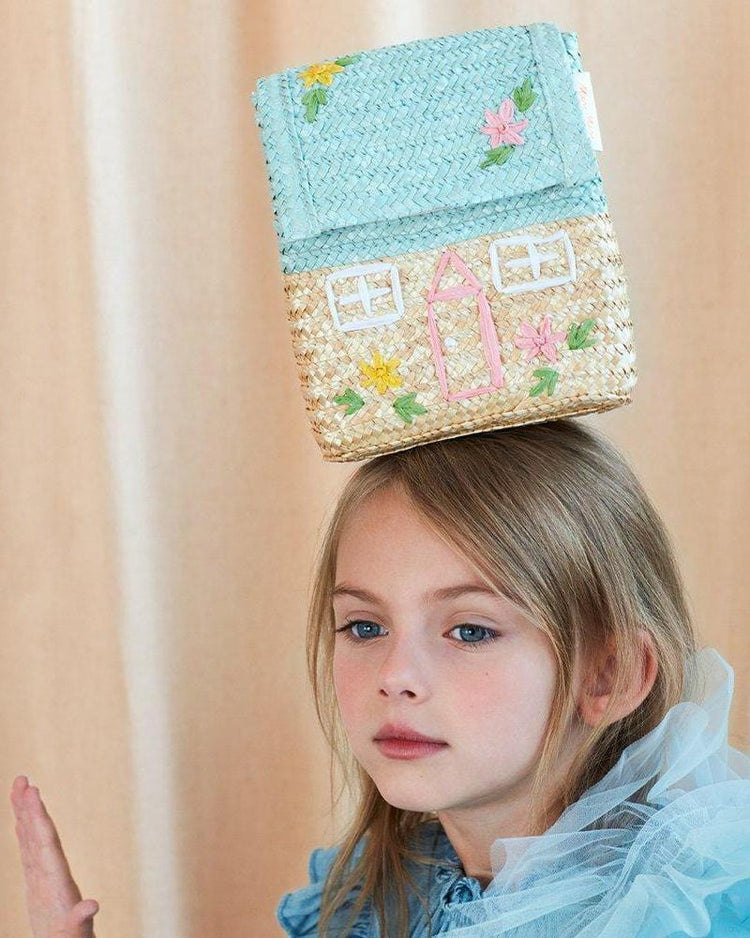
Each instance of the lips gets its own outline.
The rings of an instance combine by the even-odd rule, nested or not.
[[[409,761],[429,757],[449,748],[448,743],[440,743],[391,738],[376,741],[375,745],[386,758],[397,760],[405,760]]]
[[[404,724],[398,724],[386,723],[379,729],[374,738],[375,741],[390,740],[408,740],[417,742],[436,743],[445,744],[445,741],[437,738],[428,736],[421,733]]]

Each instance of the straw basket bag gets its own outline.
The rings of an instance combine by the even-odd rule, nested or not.
[[[260,78],[251,95],[267,165],[292,344],[311,427],[326,461],[353,461],[439,439],[613,408],[628,403],[637,376],[625,276],[594,149],[595,118],[574,32],[564,32],[550,22],[479,30],[367,50]]]

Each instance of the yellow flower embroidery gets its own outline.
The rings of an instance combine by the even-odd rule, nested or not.
[[[389,387],[398,387],[402,385],[402,379],[397,375],[393,373],[395,369],[400,363],[400,359],[394,358],[384,361],[379,351],[375,351],[371,364],[360,360],[359,368],[366,376],[361,382],[362,388],[374,384],[379,394],[384,394]]]
[[[332,82],[334,73],[344,71],[344,68],[334,62],[312,64],[307,69],[300,73],[298,77],[303,80],[305,87],[309,87],[315,82],[325,85],[330,86]]]
[[[301,101],[305,109],[305,120],[313,124],[317,119],[320,108],[327,103],[327,96],[326,87],[331,85],[335,74],[344,71],[345,67],[359,60],[360,55],[348,55],[337,58],[334,62],[317,63],[298,73],[297,77],[302,80],[307,89],[302,96]]]

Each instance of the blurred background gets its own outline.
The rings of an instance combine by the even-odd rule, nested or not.
[[[639,374],[632,405],[581,419],[603,430],[626,453],[673,535],[702,644],[716,647],[736,671],[730,742],[747,740],[749,725],[750,406],[748,402],[749,182],[750,4],[746,0],[414,2],[258,0],[248,3],[195,0],[4,0],[0,49],[2,159],[0,265],[0,602],[3,636],[0,664],[0,767],[7,805],[0,828],[1,937],[29,934],[9,793],[17,773],[39,786],[84,897],[100,901],[96,932],[103,938],[279,937],[274,910],[283,892],[306,884],[308,851],[331,842],[341,823],[330,809],[327,749],[316,722],[305,671],[304,624],[311,563],[324,517],[353,466],[323,462],[308,425],[288,332],[264,158],[249,96],[259,76],[375,47],[487,27],[550,21],[578,34],[584,68],[591,72],[604,148],[598,157],[629,283]]]

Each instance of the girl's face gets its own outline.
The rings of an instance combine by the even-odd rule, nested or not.
[[[548,637],[506,599],[494,593],[468,591],[442,597],[431,595],[437,591],[469,584],[486,589],[469,564],[427,527],[400,492],[388,489],[373,496],[350,521],[342,535],[337,558],[336,589],[333,600],[336,632],[333,666],[335,692],[352,751],[388,803],[405,810],[454,813],[455,820],[481,816],[512,827],[522,817],[528,778],[538,758],[553,697],[556,667]],[[398,723],[448,744],[431,754],[410,760],[388,757],[374,741],[385,722]],[[339,630],[356,621],[358,625],[346,632]]]

